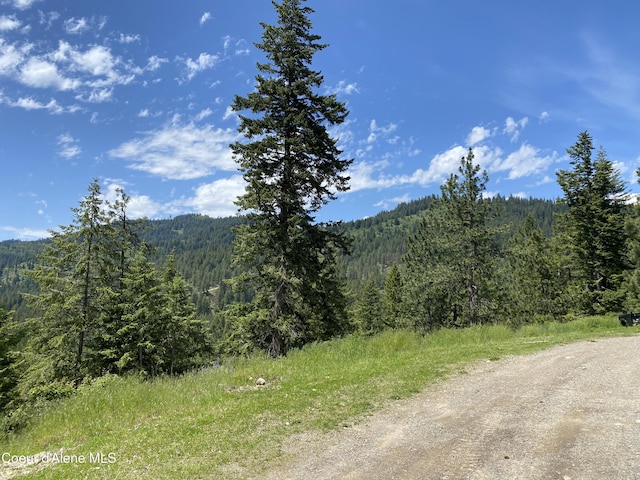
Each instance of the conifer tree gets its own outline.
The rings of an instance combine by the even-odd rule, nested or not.
[[[385,326],[383,309],[381,303],[379,290],[372,277],[367,282],[355,312],[356,321],[359,331],[367,335],[371,335],[379,332],[383,330]]]
[[[627,240],[627,254],[630,266],[628,270],[624,272],[624,279],[622,291],[625,295],[624,310],[630,312],[640,312],[640,204],[638,202],[630,208],[630,212],[625,221],[625,233]],[[640,168],[636,172],[640,182]]]
[[[497,231],[487,223],[491,217],[490,204],[483,196],[488,178],[486,171],[480,172],[480,166],[473,163],[474,153],[469,149],[467,156],[462,158],[457,174],[451,174],[441,189],[441,196],[431,203],[416,232],[410,239],[408,251],[404,258],[407,272],[407,284],[405,300],[408,315],[413,318],[414,326],[425,330],[450,325],[460,326],[473,325],[487,321],[491,312],[493,288],[492,283],[494,238]]]
[[[530,214],[511,239],[506,253],[507,265],[503,283],[506,296],[505,306],[509,316],[507,322],[515,326],[546,317],[556,318],[567,313],[571,305],[570,295],[568,287],[570,282],[569,267],[562,256],[554,239],[545,237],[534,217]]]
[[[117,360],[116,364],[121,373],[133,370],[146,375],[154,376],[162,372],[165,361],[167,357],[162,340],[166,331],[164,304],[161,281],[157,271],[146,255],[147,248],[143,247],[137,250],[131,265],[122,280],[124,285],[121,308],[123,324],[118,333],[118,338],[124,349],[123,355]]]
[[[236,96],[232,108],[240,114],[240,131],[248,141],[231,144],[233,153],[246,182],[245,193],[236,201],[240,209],[247,212],[248,222],[236,229],[235,264],[246,272],[235,279],[235,285],[255,290],[256,298],[252,315],[237,318],[236,322],[261,320],[259,325],[248,326],[235,325],[239,330],[255,332],[254,346],[268,350],[274,356],[283,355],[292,346],[341,333],[346,327],[344,297],[336,269],[337,253],[348,246],[345,236],[330,228],[333,224],[316,222],[315,215],[323,205],[348,188],[348,178],[345,173],[352,160],[340,159],[341,153],[327,128],[345,122],[348,111],[334,96],[317,93],[323,82],[322,75],[311,68],[314,55],[328,46],[319,42],[321,37],[313,33],[309,16],[314,10],[303,5],[304,0],[283,0],[280,4],[273,2],[278,15],[277,25],[263,24],[262,42],[255,45],[266,54],[268,63],[257,63],[256,90],[244,97]]]
[[[97,324],[105,303],[104,286],[110,274],[110,256],[106,253],[109,224],[104,211],[100,187],[96,179],[90,184],[87,194],[80,203],[79,207],[71,208],[74,214],[72,224],[60,227],[61,231],[51,231],[51,238],[34,269],[26,273],[39,284],[40,292],[35,295],[26,295],[31,305],[41,315],[30,321],[29,351],[33,354],[27,373],[33,383],[64,382],[73,381],[76,385],[84,376],[94,373],[87,370],[86,349],[95,339]]]
[[[561,170],[557,172],[558,182],[564,193],[563,201],[568,206],[569,212],[560,216],[561,224],[565,229],[571,242],[571,249],[578,259],[579,275],[589,294],[588,304],[583,307],[590,313],[619,309],[622,298],[618,290],[623,272],[626,267],[626,241],[624,231],[625,201],[626,197],[625,184],[602,148],[597,151],[596,159],[592,158],[594,148],[591,135],[585,131],[579,134],[577,142],[566,151],[571,158],[572,170]]]
[[[163,315],[165,324],[163,328],[165,332],[160,340],[164,343],[163,350],[165,354],[165,371],[169,374],[180,373],[195,365],[199,355],[207,352],[210,347],[203,322],[196,317],[196,309],[191,299],[191,292],[186,282],[176,269],[174,251],[169,256],[162,275],[163,301],[165,311]]]
[[[12,323],[12,312],[6,312],[0,306],[0,419],[3,415],[6,408],[10,408],[11,404],[15,399],[17,395],[16,391],[18,375],[16,369],[16,349],[19,338],[18,327]]]
[[[401,315],[402,309],[403,283],[401,274],[398,265],[394,263],[388,273],[385,282],[383,296],[383,301],[385,321],[386,325],[393,328],[402,324]]]

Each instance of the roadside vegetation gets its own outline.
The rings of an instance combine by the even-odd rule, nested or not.
[[[610,336],[633,335],[639,333],[633,328],[623,328],[615,316],[581,318],[562,323],[554,322],[527,325],[515,330],[503,325],[481,325],[464,329],[443,329],[424,336],[408,330],[391,330],[372,336],[354,335],[326,342],[310,344],[274,361],[265,354],[230,359],[222,364],[178,377],[160,377],[148,382],[136,376],[123,377],[109,376],[82,387],[77,395],[51,404],[34,417],[22,432],[4,437],[0,443],[0,451],[18,455],[34,455],[49,451],[78,456],[101,453],[105,463],[59,463],[29,468],[29,479],[85,478],[107,479],[118,478],[160,479],[169,478],[252,478],[274,467],[295,451],[296,436],[350,427],[393,401],[407,397],[452,374],[464,374],[465,368],[476,361],[494,361],[508,355],[527,354],[558,344]],[[265,378],[266,386],[256,386],[257,378]],[[4,464],[0,469],[0,477],[8,471]]]

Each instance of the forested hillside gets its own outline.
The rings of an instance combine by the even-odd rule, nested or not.
[[[150,221],[140,236],[153,247],[150,258],[159,262],[171,252],[175,252],[176,267],[193,287],[195,301],[199,314],[206,315],[211,308],[219,308],[232,299],[230,287],[223,282],[233,276],[233,269],[231,264],[233,235],[232,228],[242,222],[241,217],[213,218],[202,215],[186,215],[171,219]],[[416,231],[421,217],[434,197],[430,196],[414,201],[400,204],[395,209],[382,212],[372,217],[343,223],[340,227],[353,241],[351,254],[340,256],[341,272],[353,294],[359,294],[371,277],[379,288],[383,286],[385,277],[392,264],[399,264],[407,249],[408,238]],[[33,267],[36,257],[48,241],[0,241],[0,305],[7,310],[17,310],[16,318],[23,318],[29,314],[26,305],[19,292],[32,292],[36,287],[35,282],[19,272]],[[490,201],[500,214],[495,220],[496,225],[505,226],[505,231],[501,236],[501,243],[505,243],[531,213],[546,234],[550,236],[554,221],[554,213],[565,211],[565,207],[551,200],[496,197]]]

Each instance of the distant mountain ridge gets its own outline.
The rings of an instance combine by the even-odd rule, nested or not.
[[[243,217],[213,218],[198,214],[188,214],[169,219],[148,221],[150,228],[142,233],[142,238],[155,248],[154,260],[160,263],[168,253],[175,250],[176,266],[194,288],[194,300],[201,314],[206,314],[213,308],[218,308],[235,299],[224,281],[235,274],[232,264],[233,227],[243,222]],[[408,239],[418,226],[421,216],[435,197],[429,196],[416,200],[400,204],[395,208],[364,219],[345,222],[336,227],[344,230],[353,240],[351,255],[341,256],[342,273],[351,291],[358,293],[371,276],[381,287],[389,267],[395,263],[399,264],[407,248]],[[0,242],[0,305],[9,310],[16,309],[18,318],[28,315],[26,306],[20,296],[20,291],[33,292],[37,285],[20,273],[21,269],[30,269],[47,240],[31,241],[11,241]],[[554,214],[563,210],[563,206],[552,200],[495,197],[489,201],[499,210],[495,223],[507,226],[505,233],[500,241],[504,243],[529,214],[533,215],[546,234],[550,236],[554,221]]]

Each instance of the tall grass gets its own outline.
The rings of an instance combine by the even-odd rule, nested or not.
[[[126,478],[154,479],[175,478],[250,478],[277,464],[286,453],[284,447],[288,438],[298,433],[348,427],[393,400],[406,397],[450,373],[460,371],[469,362],[531,352],[554,344],[602,336],[634,334],[634,329],[623,329],[613,317],[590,317],[571,322],[529,325],[516,331],[501,325],[437,331],[424,337],[408,331],[389,331],[370,338],[355,336],[307,346],[281,359],[271,360],[263,356],[231,359],[222,366],[176,378],[162,378],[148,382],[135,378],[107,377],[82,390],[75,396],[53,405],[20,434],[2,440],[0,451],[18,455],[31,455],[45,451],[87,456],[99,452],[115,463],[86,463],[55,464],[46,468],[30,470],[30,478],[54,479],[93,478],[99,479]],[[266,387],[257,387],[254,382],[259,376],[267,379]]]

